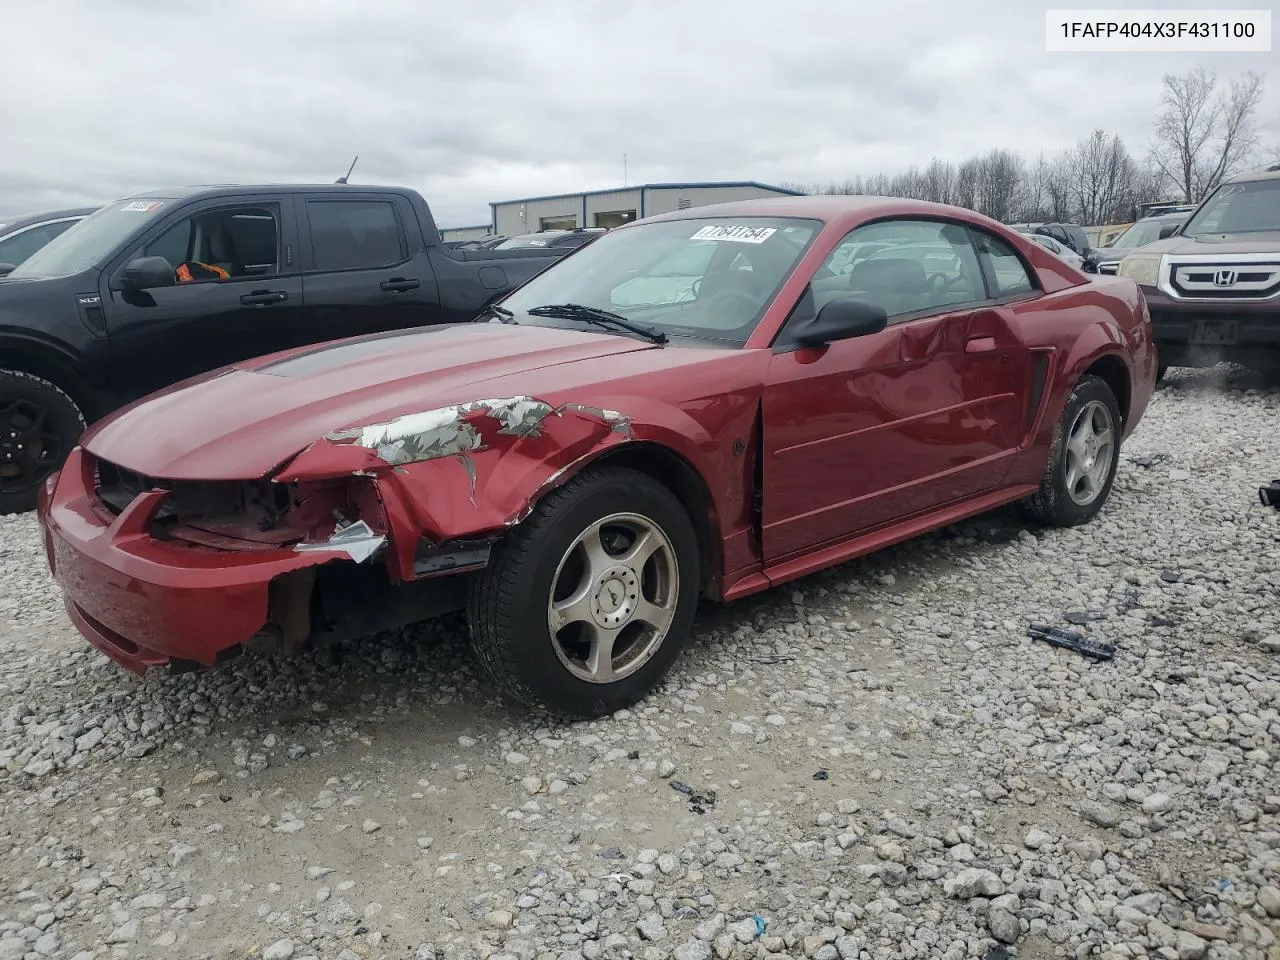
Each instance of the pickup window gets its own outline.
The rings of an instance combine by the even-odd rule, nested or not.
[[[174,266],[193,261],[218,266],[227,271],[229,277],[268,276],[278,273],[280,231],[275,206],[219,208],[176,222],[148,244],[144,251],[144,256],[161,256]]]
[[[396,265],[406,260],[406,247],[393,202],[377,200],[355,200],[327,201],[308,201],[307,206],[313,257],[313,271],[338,271],[356,269],[372,269]]]

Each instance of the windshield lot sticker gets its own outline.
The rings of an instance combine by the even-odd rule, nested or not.
[[[130,202],[121,208],[123,212],[133,212],[146,213],[151,212],[160,207],[164,201],[160,200],[136,200]]]
[[[755,244],[762,244],[771,236],[777,232],[776,228],[772,228],[741,226],[721,226],[709,225],[701,228],[693,234],[690,239],[697,240],[711,240],[737,242]]]

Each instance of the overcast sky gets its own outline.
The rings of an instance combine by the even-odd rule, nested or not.
[[[1226,76],[1280,62],[1278,54],[1045,53],[1045,7],[1126,6],[1118,0],[1088,4],[1023,0],[632,0],[433,2],[419,0],[228,0],[197,5],[151,0],[8,0],[0,17],[0,216],[127,196],[142,189],[210,182],[332,181],[360,154],[353,182],[396,183],[421,189],[444,226],[486,222],[491,201],[621,185],[625,152],[630,183],[730,179],[825,182],[1008,146],[1027,155],[1064,148],[1096,128],[1121,134],[1135,153],[1145,152],[1164,74],[1206,64]],[[1260,117],[1270,143],[1280,143],[1280,71],[1272,71]],[[1198,7],[1267,7],[1269,3],[1200,2]]]

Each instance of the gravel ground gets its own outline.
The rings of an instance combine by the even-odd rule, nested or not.
[[[1010,511],[979,519],[699,618],[698,638],[663,689],[637,708],[591,724],[555,725],[498,701],[470,663],[456,620],[359,644],[321,648],[292,661],[243,660],[206,674],[137,680],[86,646],[64,620],[31,517],[0,519],[0,960],[38,957],[401,958],[925,958],[1280,958],[1280,602],[1280,514],[1256,502],[1255,487],[1280,473],[1280,387],[1226,367],[1173,375],[1127,448],[1111,504],[1095,524],[1069,531],[1028,530]],[[1120,647],[1114,662],[1098,664],[1025,638],[1029,619],[1079,627]]]

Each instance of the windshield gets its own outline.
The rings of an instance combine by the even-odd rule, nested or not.
[[[521,316],[537,306],[571,303],[608,311],[675,336],[742,344],[752,332],[770,301],[823,224],[809,219],[724,217],[713,219],[687,219],[644,223],[612,231],[546,270],[501,302],[519,316],[519,321],[568,326],[566,321]]]
[[[1175,221],[1153,220],[1138,222],[1129,228],[1111,244],[1111,248],[1133,249],[1154,242],[1160,238],[1160,230]]]
[[[1184,227],[1182,234],[1189,237],[1222,234],[1266,232],[1280,232],[1280,178],[1250,182],[1221,185]]]
[[[112,254],[134,231],[152,221],[168,201],[163,199],[120,200],[102,208],[63,233],[34,254],[8,276],[15,278],[26,277],[69,276],[98,264]]]

